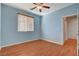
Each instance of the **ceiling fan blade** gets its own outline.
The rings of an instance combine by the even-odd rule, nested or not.
[[[32,10],[36,8],[38,7],[34,7],[32,8],[30,9]]]
[[[45,3],[40,3],[40,5],[43,5]]]
[[[40,12],[42,12],[42,9],[39,9]]]
[[[51,7],[47,6],[43,6],[42,7],[50,9],[49,8]]]
[[[37,5],[37,3],[32,3],[35,5]]]

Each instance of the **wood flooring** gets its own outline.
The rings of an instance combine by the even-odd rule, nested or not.
[[[0,52],[0,55],[3,56],[76,56],[77,54],[77,43],[76,39],[69,39],[65,41],[63,45],[60,45],[53,42],[54,43],[43,40],[38,40],[27,42],[20,44],[12,46],[2,48]]]

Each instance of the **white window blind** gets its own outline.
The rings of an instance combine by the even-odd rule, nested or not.
[[[28,16],[20,14],[18,14],[18,31],[22,31],[20,32],[24,31],[22,32],[29,31],[34,31],[34,21],[33,17]]]

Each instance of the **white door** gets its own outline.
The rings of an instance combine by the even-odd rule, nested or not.
[[[77,25],[77,16],[76,15],[74,16],[69,16],[64,18],[65,22],[64,20],[64,38],[67,39],[77,39],[78,28]]]

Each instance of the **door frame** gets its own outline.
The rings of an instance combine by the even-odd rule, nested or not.
[[[73,16],[76,16],[77,17],[77,15],[76,14],[73,14],[73,15],[68,15],[63,17],[63,40],[65,42],[65,40],[67,40],[67,33],[66,32],[67,31],[67,28],[65,29],[65,27],[68,26],[66,25],[67,24],[66,18],[68,18],[68,17],[73,17]],[[78,27],[78,23],[77,23],[77,27]],[[77,28],[77,32],[78,32],[78,28]],[[77,21],[79,21],[77,20]],[[77,35],[77,36],[79,36]],[[66,34],[65,33],[66,33]]]

